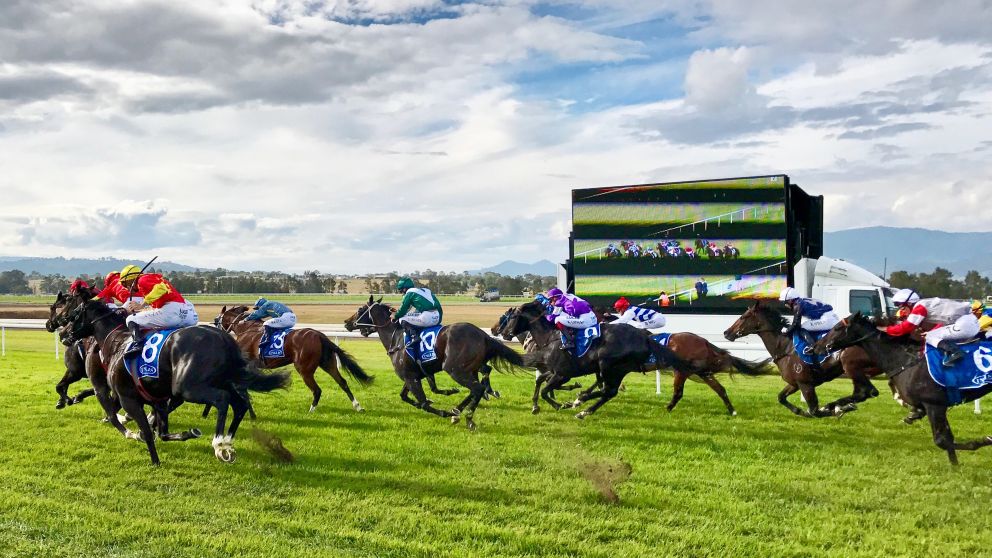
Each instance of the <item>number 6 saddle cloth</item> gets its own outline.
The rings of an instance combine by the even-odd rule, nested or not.
[[[159,359],[162,347],[169,336],[180,328],[174,328],[156,331],[146,337],[142,350],[134,357],[125,359],[125,367],[127,371],[136,381],[143,378],[156,379],[159,377]]]
[[[943,366],[944,355],[942,351],[929,345],[925,345],[925,353],[930,376],[936,383],[945,388],[949,402],[954,405],[962,402],[960,390],[975,389],[992,383],[992,341],[982,340],[958,345],[966,356],[951,366]]]

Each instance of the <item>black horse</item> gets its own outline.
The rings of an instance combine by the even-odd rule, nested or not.
[[[349,332],[358,329],[374,329],[387,352],[397,375],[404,383],[400,396],[403,401],[428,412],[444,417],[451,417],[453,422],[458,422],[459,416],[464,415],[467,427],[473,430],[476,426],[473,418],[476,407],[487,394],[494,394],[489,382],[489,375],[493,368],[502,371],[512,371],[523,366],[523,359],[519,354],[499,341],[494,339],[475,325],[467,323],[457,323],[446,326],[439,331],[435,344],[436,359],[422,366],[411,359],[404,349],[404,336],[402,328],[390,320],[392,308],[370,296],[368,302],[357,310],[355,314],[344,322]],[[452,379],[469,390],[468,396],[451,411],[445,411],[434,408],[424,392],[421,381],[432,376],[443,369]],[[416,401],[409,399],[410,392],[415,397]]]
[[[601,324],[601,336],[583,357],[577,359],[551,339],[558,331],[544,316],[544,312],[539,302],[532,302],[522,306],[506,325],[505,332],[512,334],[529,331],[541,349],[526,355],[523,361],[528,365],[549,371],[550,375],[545,386],[540,389],[541,397],[556,410],[563,406],[554,399],[553,392],[559,389],[572,378],[592,374],[597,375],[597,384],[602,383],[601,389],[583,394],[583,400],[597,399],[589,408],[578,413],[575,418],[584,419],[617,395],[624,377],[630,372],[644,370],[645,363],[653,356],[658,370],[672,366],[678,370],[697,372],[693,366],[679,358],[669,349],[652,340],[646,332],[625,324]]]
[[[816,346],[818,350],[830,352],[854,346],[861,346],[875,362],[880,363],[889,375],[889,383],[894,395],[899,402],[912,409],[923,408],[929,420],[935,444],[946,451],[951,464],[958,465],[956,450],[973,451],[992,444],[992,436],[968,442],[956,442],[947,418],[947,408],[951,406],[945,389],[933,380],[928,371],[926,361],[920,357],[918,345],[910,345],[899,339],[890,337],[877,329],[874,323],[859,312],[837,324]],[[992,383],[975,389],[960,390],[962,402],[970,402],[980,398],[992,391]]]
[[[81,402],[86,398],[95,394],[93,388],[81,390],[75,397],[68,396],[68,389],[70,385],[86,377],[85,361],[87,352],[95,342],[92,338],[82,339],[71,343],[67,342],[65,336],[60,333],[60,341],[65,346],[64,357],[65,371],[62,378],[55,386],[55,390],[59,397],[55,408],[60,409]],[[70,298],[60,291],[57,295],[56,299],[50,306],[50,315],[46,322],[46,330],[53,333],[57,331],[59,327],[55,320],[56,315],[63,309]]]
[[[155,411],[160,432],[168,432],[168,413],[185,401],[211,405],[218,409],[215,433],[212,444],[216,458],[226,462],[233,462],[236,456],[232,440],[248,408],[248,391],[269,392],[289,385],[289,372],[262,374],[247,362],[233,338],[217,328],[202,326],[182,328],[161,344],[158,378],[132,379],[124,365],[123,353],[131,338],[124,326],[124,318],[100,302],[86,300],[67,313],[63,319],[74,339],[93,335],[101,348],[101,359],[111,386],[121,405],[138,423],[141,437],[146,443],[153,464],[159,464],[154,433],[144,411],[144,405],[151,405]],[[163,441],[189,439],[183,435],[162,436]],[[225,434],[228,409],[234,410],[230,426]]]

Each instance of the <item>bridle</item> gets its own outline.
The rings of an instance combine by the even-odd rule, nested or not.
[[[365,327],[377,330],[387,327],[387,325],[377,325],[371,321],[371,312],[373,308],[383,304],[380,302],[374,302],[366,306],[365,309],[352,324],[353,327],[360,328]],[[367,316],[370,321],[367,324],[360,321]]]
[[[242,323],[246,319],[248,314],[247,310],[242,312],[234,318],[228,326],[223,326],[223,314],[215,320],[215,326],[224,331],[228,333],[231,333],[233,329],[237,324]]]

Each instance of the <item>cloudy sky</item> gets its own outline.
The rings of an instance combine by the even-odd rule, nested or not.
[[[957,231],[990,230],[985,210],[992,188],[992,1],[836,0],[830,2],[674,0],[491,1],[460,4],[438,0],[208,0],[189,1],[67,0],[10,0],[0,3],[0,255],[151,257],[207,267],[353,272],[419,269],[463,270],[510,259],[525,261],[565,257],[571,188],[785,172],[811,193],[825,195],[828,230],[870,225],[909,225]]]

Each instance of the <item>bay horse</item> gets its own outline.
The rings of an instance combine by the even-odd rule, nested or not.
[[[656,363],[655,368],[672,367],[690,372],[693,366],[679,358],[668,348],[657,343],[641,330],[625,324],[602,324],[600,337],[582,358],[577,358],[554,342],[558,331],[545,317],[543,306],[537,301],[522,306],[506,326],[507,332],[529,331],[540,349],[525,356],[524,363],[536,367],[542,366],[551,373],[544,387],[536,386],[535,393],[539,388],[541,397],[557,411],[564,406],[555,400],[552,394],[572,378],[592,374],[596,375],[597,381],[587,392],[582,402],[595,398],[596,400],[589,408],[578,413],[575,418],[585,419],[617,395],[624,377],[631,371],[643,371],[645,363],[653,356]]]
[[[929,419],[934,443],[946,452],[951,465],[958,465],[957,450],[972,451],[992,444],[992,436],[966,442],[956,442],[947,417],[947,408],[952,406],[948,399],[946,389],[935,382],[929,373],[926,361],[921,357],[918,346],[908,344],[898,338],[893,338],[878,330],[874,324],[859,312],[840,322],[818,343],[818,347],[829,351],[846,350],[857,347],[863,349],[876,362],[880,363],[888,374],[890,387],[898,402],[912,409],[923,408]],[[960,390],[962,402],[972,402],[992,392],[992,383],[973,389]]]
[[[445,326],[439,331],[435,344],[436,359],[422,366],[409,357],[405,349],[403,329],[391,320],[392,308],[371,296],[368,301],[344,322],[348,332],[361,328],[371,328],[375,330],[392,363],[395,373],[404,383],[400,396],[403,401],[415,407],[444,418],[450,417],[453,423],[457,423],[460,416],[464,416],[466,427],[471,430],[475,430],[474,413],[481,400],[492,391],[487,377],[493,369],[503,372],[513,372],[524,365],[523,359],[517,352],[490,336],[473,324],[463,322]],[[443,369],[456,382],[469,390],[468,396],[450,411],[438,410],[427,397],[421,383],[425,376],[432,376]],[[411,392],[416,400],[410,399]]]
[[[289,373],[262,374],[248,363],[231,336],[213,327],[195,326],[178,329],[161,344],[159,359],[159,374],[157,378],[133,379],[125,368],[123,354],[132,337],[124,327],[124,318],[101,302],[86,300],[62,315],[73,339],[94,335],[100,348],[99,355],[109,383],[120,404],[137,423],[154,465],[160,464],[155,444],[155,436],[143,409],[146,404],[153,406],[160,431],[168,431],[168,413],[185,401],[212,405],[218,409],[215,433],[212,443],[216,457],[225,462],[233,462],[236,456],[233,440],[241,421],[249,409],[248,391],[268,392],[289,386]],[[190,439],[182,435],[162,436],[163,441]],[[233,412],[230,427],[225,431],[229,407]]]
[[[366,373],[358,363],[349,354],[334,343],[323,333],[311,328],[292,329],[284,337],[284,357],[274,358],[262,358],[259,354],[259,342],[263,334],[263,322],[246,320],[249,308],[243,305],[230,308],[223,307],[220,314],[214,319],[215,326],[231,334],[241,349],[263,369],[274,369],[292,364],[312,393],[310,412],[315,410],[322,394],[322,390],[315,379],[315,371],[319,367],[331,376],[350,400],[354,410],[360,412],[364,410],[338,369],[338,363],[354,379],[364,386],[372,385],[374,378]]]
[[[80,402],[90,396],[95,395],[95,391],[91,388],[81,390],[74,398],[68,395],[69,386],[87,376],[85,366],[86,354],[96,341],[91,337],[69,343],[60,332],[60,341],[65,347],[63,356],[65,371],[62,378],[54,387],[59,399],[54,408],[60,409]],[[69,297],[59,290],[55,301],[50,306],[50,315],[45,324],[46,331],[54,333],[60,328],[55,321],[56,316],[68,302]]]
[[[781,332],[788,325],[781,313],[770,306],[763,304],[760,300],[754,302],[723,334],[730,342],[751,334],[759,335],[786,386],[778,395],[778,402],[797,415],[809,418],[837,417],[857,409],[856,403],[878,396],[878,391],[869,379],[883,372],[863,349],[856,347],[849,348],[827,358],[818,369],[803,362],[795,350],[791,336]],[[844,374],[851,379],[854,385],[854,390],[851,396],[844,397],[820,407],[815,387],[837,378]],[[808,410],[803,410],[789,402],[788,397],[800,391],[808,406]]]

